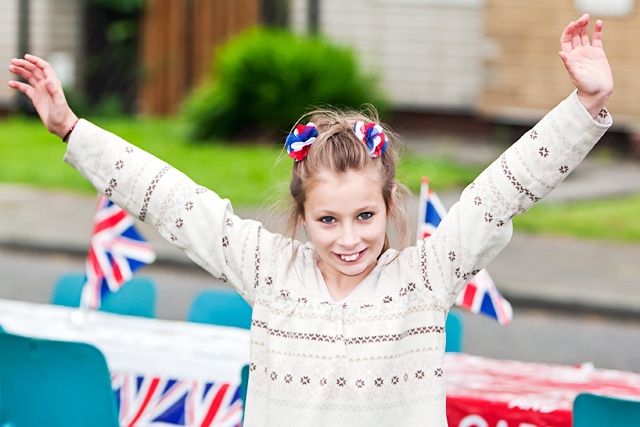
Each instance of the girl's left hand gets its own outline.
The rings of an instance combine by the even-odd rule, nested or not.
[[[560,41],[561,47],[559,55],[562,59],[571,79],[578,91],[578,97],[594,119],[604,107],[609,97],[613,91],[614,85],[610,66],[604,51],[602,43],[602,32],[603,24],[601,20],[596,21],[591,43],[587,33],[587,28],[589,21],[589,15],[585,14],[580,18],[567,26],[562,34]]]

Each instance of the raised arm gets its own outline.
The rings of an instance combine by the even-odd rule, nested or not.
[[[602,37],[603,22],[599,20],[596,21],[591,42],[586,31],[589,23],[589,15],[585,14],[576,21],[569,23],[563,32],[560,40],[561,50],[559,54],[569,74],[570,79],[578,90],[578,99],[595,119],[605,105],[614,88],[612,73],[603,48]]]
[[[61,138],[65,137],[78,119],[69,106],[64,95],[61,84],[50,64],[44,60],[28,53],[23,59],[17,58],[12,59],[9,71],[27,81],[27,83],[12,80],[8,83],[10,87],[26,94],[31,100],[47,130]]]
[[[27,54],[24,59],[13,59],[8,70],[28,82],[10,81],[9,86],[26,94],[32,101],[43,123],[50,132],[64,138],[74,126],[69,138],[64,159],[87,179],[101,193],[139,219],[157,230],[164,238],[184,251],[191,259],[220,280],[230,282],[251,304],[258,286],[278,279],[280,273],[285,275],[287,263],[280,259],[288,260],[292,253],[290,241],[266,230],[257,221],[241,219],[234,215],[229,201],[221,198],[215,193],[198,185],[187,176],[166,163],[115,135],[83,119],[79,120],[67,104],[60,82],[50,65],[43,59]]]
[[[591,45],[586,32],[589,16],[585,15],[567,26],[562,35],[560,55],[577,89],[543,118],[476,178],[463,192],[459,202],[455,203],[431,237],[419,243],[423,245],[422,264],[431,267],[425,270],[424,281],[432,286],[439,281],[444,284],[443,294],[451,306],[469,279],[488,264],[509,242],[513,230],[512,217],[524,213],[561,183],[582,160],[612,124],[612,119],[604,107],[613,89],[613,81],[609,65],[601,45],[602,23],[597,22]]]

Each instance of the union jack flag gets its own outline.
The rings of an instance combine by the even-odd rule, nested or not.
[[[482,314],[497,320],[502,326],[511,323],[513,313],[510,303],[500,294],[488,272],[484,268],[469,281],[457,298],[455,304],[477,314]],[[436,194],[429,187],[429,180],[423,177],[421,188],[419,208],[418,239],[421,240],[431,236],[447,213],[446,209]]]
[[[185,411],[186,419],[186,425],[206,427],[212,426],[223,427],[235,427],[242,424],[243,405],[240,387],[225,383],[215,383],[195,382],[187,398]]]
[[[134,272],[145,265],[151,263],[155,260],[155,254],[151,246],[140,234],[135,228],[132,216],[109,200],[103,195],[99,195],[94,221],[94,226],[86,262],[86,272],[87,280],[83,288],[81,300],[81,306],[93,309],[98,309],[104,296],[111,292],[116,292],[133,277]]]
[[[240,427],[242,423],[242,400],[240,392],[240,385],[207,381],[170,379],[156,376],[143,376],[130,373],[121,372],[112,374],[112,386],[115,392],[119,410],[120,425],[124,427],[161,426],[214,427]]]

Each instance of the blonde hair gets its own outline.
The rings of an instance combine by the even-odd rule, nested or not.
[[[304,217],[304,203],[310,188],[318,183],[320,174],[327,172],[341,174],[351,171],[373,170],[378,171],[382,193],[388,216],[398,233],[398,249],[405,247],[409,244],[409,228],[405,207],[409,192],[407,188],[396,180],[396,167],[400,154],[400,140],[392,131],[382,124],[387,141],[386,151],[379,157],[372,157],[364,143],[358,139],[354,131],[354,124],[358,121],[379,123],[377,112],[372,106],[362,111],[319,109],[302,117],[299,122],[307,119],[315,124],[318,134],[304,159],[293,163],[292,173],[289,188],[291,203],[285,232],[295,239],[295,232]],[[382,253],[391,247],[387,232]]]

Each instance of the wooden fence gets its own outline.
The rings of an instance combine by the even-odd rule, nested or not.
[[[142,69],[138,100],[140,113],[151,115],[169,115],[177,112],[181,103],[193,88],[197,87],[210,72],[215,55],[215,49],[233,36],[245,29],[258,24],[260,20],[260,0],[148,0],[143,15],[141,45]]]

